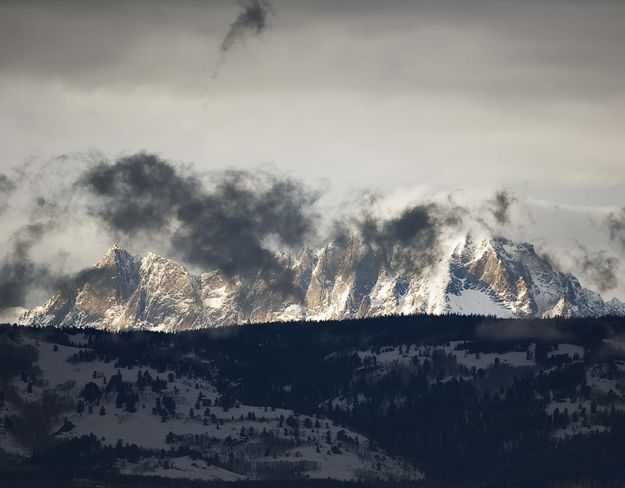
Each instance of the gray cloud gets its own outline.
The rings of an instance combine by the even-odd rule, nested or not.
[[[72,276],[62,271],[59,260],[53,265],[33,260],[33,249],[46,239],[76,226],[95,224],[104,231],[103,239],[130,243],[143,242],[157,243],[174,257],[203,271],[217,269],[229,275],[259,276],[271,290],[285,294],[300,296],[301,292],[295,285],[288,263],[277,255],[277,250],[301,246],[317,228],[317,214],[314,207],[320,194],[293,179],[261,171],[253,172],[231,170],[200,175],[152,154],[137,153],[111,162],[104,160],[76,164],[62,157],[54,162],[73,169],[73,173],[62,177],[56,164],[49,168],[49,162],[30,171],[60,178],[54,183],[64,191],[52,192],[29,186],[30,177],[22,178],[28,189],[26,206],[31,223],[17,228],[6,242],[8,249],[0,264],[0,308],[27,304],[28,297],[35,292],[48,293],[55,289],[75,286],[89,270],[83,270]]]
[[[32,292],[34,287],[41,288],[48,288],[55,279],[47,265],[34,263],[31,258],[31,249],[43,239],[46,234],[53,227],[53,223],[33,223],[21,227],[10,238],[11,247],[0,263],[0,308],[22,306],[26,303],[27,295]]]
[[[269,245],[270,240],[281,246],[293,247],[303,244],[315,228],[317,215],[312,208],[320,195],[294,180],[261,172],[229,171],[212,174],[205,185],[197,175],[187,174],[155,155],[139,153],[120,159],[112,164],[103,162],[88,170],[78,181],[78,186],[87,192],[93,202],[88,213],[101,220],[111,231],[131,237],[143,234],[169,240],[172,251],[187,263],[199,266],[203,269],[219,269],[230,275],[255,273],[260,271],[269,282],[278,285],[283,282],[284,268]]]
[[[84,166],[74,165],[75,175],[57,183],[65,191],[43,195],[29,194],[32,223],[19,229],[12,239],[12,246],[2,265],[4,281],[0,289],[4,297],[1,306],[9,306],[22,303],[30,289],[73,286],[71,277],[44,264],[35,264],[31,258],[31,249],[50,233],[94,221],[116,241],[164,243],[168,253],[186,263],[202,270],[218,269],[230,276],[258,276],[270,287],[280,292],[299,296],[301,290],[296,289],[288,264],[276,254],[279,249],[294,249],[320,237],[319,217],[315,207],[320,194],[296,180],[261,171],[255,173],[233,170],[202,175],[151,154],[141,152],[112,161],[100,160]],[[446,227],[459,225],[466,210],[458,207],[429,203],[409,207],[396,216],[388,218],[373,214],[374,198],[365,201],[361,215],[350,217],[336,226],[346,233],[353,231],[374,249],[390,258],[392,249],[402,248],[402,256],[411,259],[414,265],[431,265],[437,254],[441,231]],[[59,158],[58,164],[71,164],[64,158]],[[71,201],[63,196],[72,193]]]
[[[0,194],[7,194],[12,192],[15,188],[15,184],[10,178],[3,174],[0,174]]]
[[[278,256],[277,250],[301,246],[317,228],[317,214],[314,207],[320,194],[293,179],[261,171],[255,173],[231,170],[200,175],[152,154],[137,153],[111,162],[106,160],[74,162],[65,157],[30,168],[30,172],[51,177],[62,191],[57,192],[30,185],[31,181],[37,183],[42,179],[24,175],[23,180],[29,223],[18,227],[5,242],[7,252],[0,262],[0,308],[27,304],[29,296],[48,293],[56,289],[75,286],[90,270],[83,270],[72,276],[62,270],[62,259],[55,258],[54,264],[33,260],[33,249],[56,234],[93,224],[104,230],[103,239],[131,243],[142,242],[159,243],[174,257],[203,271],[218,269],[230,276],[241,275],[261,278],[270,289],[288,295],[300,296],[301,292],[295,285],[288,263]],[[62,177],[59,166],[72,167],[73,172]]]
[[[468,210],[452,204],[444,205],[431,202],[409,206],[395,216],[381,216],[374,212],[373,208],[378,197],[374,195],[367,195],[362,201],[360,214],[335,222],[331,233],[333,238],[339,242],[346,242],[351,234],[354,234],[377,252],[389,259],[393,258],[392,254],[394,250],[399,249],[403,258],[408,258],[413,266],[427,266],[434,262],[440,251],[440,240],[443,229],[460,226],[464,217],[468,215]]]
[[[64,259],[68,256],[65,251],[61,251],[45,259],[36,259],[37,248],[44,248],[55,233],[68,229],[70,225],[79,223],[80,219],[78,209],[73,207],[73,192],[71,186],[77,167],[70,163],[67,156],[60,156],[49,161],[28,160],[15,169],[14,179],[0,178],[0,190],[3,189],[15,199],[15,211],[0,222],[6,236],[3,240],[4,255],[0,259],[0,308],[29,305],[33,299],[38,300],[48,295],[52,291],[69,283],[72,277],[63,272]]]
[[[495,195],[493,199],[489,201],[491,207],[490,211],[499,224],[508,224],[510,220],[509,212],[510,208],[517,200],[516,196],[504,190],[499,190]]]
[[[0,214],[5,210],[7,205],[9,196],[15,189],[15,184],[10,178],[5,175],[0,173]]]
[[[622,250],[625,251],[625,209],[623,209],[619,212],[614,212],[609,215],[606,221],[609,233],[610,239],[621,247]]]
[[[228,31],[220,46],[220,54],[212,76],[215,80],[221,66],[225,60],[226,53],[237,43],[242,42],[248,35],[258,35],[262,33],[267,26],[267,22],[269,15],[273,12],[273,8],[268,0],[238,0],[241,10],[233,23],[231,23]]]
[[[234,44],[243,40],[248,34],[261,34],[266,27],[268,16],[272,11],[272,7],[268,0],[240,0],[241,11],[234,22],[230,26],[229,30],[220,47],[223,52],[227,51],[232,48]]]
[[[445,223],[456,223],[455,218],[447,219],[441,215],[441,207],[431,203],[411,207],[403,211],[399,216],[389,219],[375,218],[370,215],[359,222],[359,230],[364,240],[383,248],[396,244],[406,247],[415,246],[425,250],[436,242],[439,227]]]
[[[601,292],[603,292],[617,287],[619,283],[618,274],[619,260],[613,256],[609,256],[605,251],[592,252],[580,244],[579,248],[582,254],[580,262],[580,270],[583,276],[590,280],[595,287]]]
[[[113,164],[101,162],[81,175],[76,183],[78,187],[86,190],[94,199],[88,210],[90,214],[99,218],[114,232],[132,236],[142,232],[156,232],[160,230],[166,231],[173,216],[181,206],[190,204],[202,190],[200,182],[195,177],[184,175],[169,163],[152,154],[139,153],[134,155],[121,158]]]
[[[123,245],[160,252],[202,271],[218,269],[229,275],[258,276],[280,292],[296,294],[286,260],[276,257],[276,251],[294,249],[313,240],[324,241],[327,235],[321,230],[318,200],[320,194],[294,179],[266,172],[224,171],[203,174],[155,155],[140,152],[111,161],[95,153],[78,161],[71,157],[59,157],[53,162],[33,163],[20,178],[25,189],[13,189],[28,199],[24,215],[29,224],[12,233],[7,230],[6,253],[0,264],[0,291],[4,296],[0,306],[14,305],[24,298],[31,287],[46,288],[69,285],[69,277],[57,269],[66,265],[38,245],[48,238],[59,244],[60,235],[86,227],[95,231],[94,243],[116,241]],[[351,233],[364,240],[376,253],[388,259],[408,259],[416,267],[430,265],[438,259],[444,236],[480,218],[473,211],[474,205],[460,206],[450,199],[438,203],[428,202],[409,206],[392,216],[379,210],[389,202],[379,202],[380,195],[363,197],[360,211],[346,213],[331,232],[333,238],[346,239]],[[581,248],[583,252],[576,270],[601,292],[618,285],[618,260],[602,251],[596,252]],[[614,240],[625,236],[625,218],[616,212],[609,219]],[[507,194],[493,202],[499,202],[504,216],[509,219],[509,201],[515,198]],[[70,260],[71,269],[76,270],[90,262],[91,258],[77,264],[75,259]],[[49,263],[38,264],[33,258],[33,253]]]

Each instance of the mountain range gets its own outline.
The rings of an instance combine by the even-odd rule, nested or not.
[[[304,248],[295,256],[281,254],[277,257],[283,268],[280,278],[273,282],[260,273],[254,276],[231,276],[218,269],[195,275],[177,261],[152,253],[139,258],[114,245],[97,264],[79,274],[71,283],[56,291],[48,301],[22,315],[21,322],[38,326],[56,326],[93,327],[110,330],[143,329],[171,332],[249,323],[280,322],[300,320],[336,320],[398,314],[478,314],[509,318],[602,316],[607,315],[625,315],[625,304],[615,298],[607,302],[597,293],[583,287],[573,275],[559,271],[529,243],[517,243],[498,236],[478,239],[467,234],[429,262],[421,262],[400,246],[379,250],[354,236],[332,241],[318,250]]]

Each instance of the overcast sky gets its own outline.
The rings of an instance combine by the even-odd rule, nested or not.
[[[595,215],[592,226],[587,218],[547,216],[542,228],[536,215],[508,231],[543,241],[554,241],[553,229],[566,224],[566,240],[574,247],[578,241],[625,261],[602,228],[601,219],[625,203],[625,1],[542,0],[320,1],[272,0],[266,29],[241,36],[225,53],[219,49],[241,7],[231,1],[1,1],[0,6],[0,133],[2,137],[0,172],[9,175],[26,162],[42,162],[61,155],[97,152],[110,158],[145,150],[205,170],[265,167],[299,178],[313,186],[328,188],[328,206],[351,192],[368,189],[409,199],[446,192],[480,195],[505,187],[533,208],[565,209],[572,215]],[[619,284],[616,293],[625,298],[625,285]]]

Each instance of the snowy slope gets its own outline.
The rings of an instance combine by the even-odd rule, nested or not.
[[[16,380],[14,384],[21,399],[17,403],[38,401],[52,390],[69,405],[52,428],[60,438],[72,438],[93,434],[106,445],[114,446],[119,442],[147,449],[168,450],[175,446],[191,446],[200,450],[205,459],[218,456],[224,463],[208,463],[204,460],[171,454],[166,457],[148,457],[137,463],[118,462],[118,470],[125,474],[159,475],[163,477],[229,481],[262,477],[263,471],[281,463],[303,471],[307,477],[352,480],[361,478],[367,474],[389,480],[416,480],[422,478],[421,473],[379,450],[368,450],[369,439],[342,426],[327,418],[306,416],[287,409],[236,404],[231,408],[219,406],[220,395],[214,385],[206,379],[181,375],[172,370],[157,371],[147,366],[119,368],[112,363],[99,360],[68,361],[80,351],[89,352],[89,347],[77,345],[73,347],[25,338],[20,344],[35,347],[39,355],[37,363],[42,373],[41,382],[35,382],[29,392],[26,383]],[[138,396],[136,411],[132,412],[116,404],[117,392],[106,392],[107,383],[117,374],[132,385]],[[103,394],[89,410],[88,402],[83,411],[78,414],[76,406],[81,397],[81,391],[90,381],[98,386]],[[0,450],[22,455],[28,452],[7,430],[0,426]],[[176,410],[165,420],[153,411],[156,400],[168,395],[175,400]],[[156,392],[149,388],[137,389],[136,382],[139,374],[167,380],[164,390]],[[20,411],[8,400],[0,409],[2,416]],[[231,452],[242,461],[233,464],[236,468],[226,469],[224,465]],[[340,441],[347,437],[358,440],[358,444]],[[284,419],[295,419],[299,426],[295,428]],[[63,425],[71,425],[66,431],[60,432]],[[215,368],[212,373],[216,378],[219,371]]]

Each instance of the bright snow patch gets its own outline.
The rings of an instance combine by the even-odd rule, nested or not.
[[[466,315],[474,314],[483,315],[490,315],[502,318],[509,318],[513,317],[512,312],[500,304],[494,301],[486,292],[478,290],[464,289],[459,295],[451,294],[448,295],[448,312]]]

